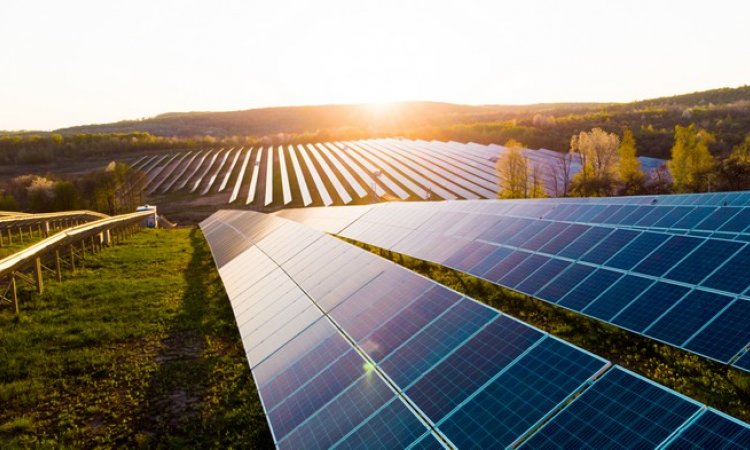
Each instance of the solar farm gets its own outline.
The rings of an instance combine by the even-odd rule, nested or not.
[[[158,202],[173,195],[206,200],[214,212],[196,230],[209,266],[212,258],[218,273],[214,278],[233,321],[229,322],[245,372],[249,367],[263,414],[273,446],[282,449],[366,448],[592,448],[750,448],[749,400],[740,398],[729,411],[707,398],[637,373],[616,350],[603,355],[516,315],[379,255],[389,251],[487,284],[516,296],[637,337],[643,347],[661,345],[682,352],[727,378],[750,373],[750,192],[587,198],[557,197],[565,179],[560,171],[561,155],[547,150],[523,150],[524,156],[542,173],[548,199],[496,200],[499,183],[496,160],[507,148],[494,145],[378,139],[361,141],[165,153],[139,157],[132,165],[143,173],[146,195]],[[85,211],[2,216],[8,244],[37,235],[41,241],[0,262],[0,273],[11,286],[3,298],[14,304],[17,316],[27,307],[16,293],[16,283],[29,282],[41,295],[44,275],[62,280],[62,269],[92,265],[85,257],[132,236],[151,212],[109,217]],[[644,171],[654,169],[664,161],[641,158]],[[580,170],[580,163],[572,158],[568,177]],[[189,282],[206,266],[194,266]]]
[[[727,194],[594,199],[496,200],[382,204],[369,206],[286,210],[274,215],[245,211],[219,211],[201,223],[230,300],[276,446],[285,448],[745,448],[750,445],[750,426],[399,266],[327,234],[323,231],[442,264],[746,371],[750,336],[746,291],[750,285],[746,264],[749,193]]]
[[[260,210],[272,210],[284,207],[299,207],[362,204],[391,200],[425,200],[488,199],[497,197],[498,185],[497,160],[507,149],[501,145],[392,139],[375,139],[370,140],[258,147],[246,149],[209,149],[143,156],[131,162],[133,167],[144,172],[146,195],[156,203],[172,193],[198,199],[204,198],[214,205],[245,206]],[[523,149],[523,154],[539,172],[548,195],[556,197],[562,195],[565,179],[561,166],[563,155],[555,151]],[[640,157],[644,171],[652,170],[664,162],[659,159]],[[580,170],[580,162],[574,159],[568,163],[568,179]]]

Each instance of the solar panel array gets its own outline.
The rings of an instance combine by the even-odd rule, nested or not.
[[[750,242],[750,192],[677,196],[600,199],[596,200],[550,199],[535,201],[501,201],[397,203],[368,206],[349,212],[314,209],[280,214],[357,240],[463,271],[497,284],[736,367],[748,370],[747,350],[750,340]],[[337,214],[344,216],[339,220],[319,221]]]
[[[748,442],[748,426],[597,357],[381,258],[311,228],[283,219],[254,212],[218,211],[201,224],[230,299],[247,356],[276,445],[280,448],[497,448],[520,444],[532,448],[584,443],[593,449],[611,446],[638,447],[720,442],[737,445]]]
[[[210,149],[194,152],[179,152],[138,158],[132,166],[146,172],[146,192],[152,196],[178,192],[201,196],[221,194],[216,202],[246,204],[264,208],[275,208],[290,205],[301,207],[313,205],[324,206],[372,203],[384,200],[467,199],[496,198],[499,180],[495,166],[498,159],[508,149],[502,146],[398,139],[374,139],[368,140],[249,148]],[[564,182],[560,165],[562,155],[554,151],[522,149],[523,153],[533,167],[540,170],[548,193],[553,196],[562,192]],[[648,170],[664,161],[651,158],[642,158],[643,169]],[[580,170],[580,164],[574,158],[570,163],[571,176]],[[235,188],[230,192],[224,191],[233,179]]]

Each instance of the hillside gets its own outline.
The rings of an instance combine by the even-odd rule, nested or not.
[[[380,107],[369,105],[331,105],[267,108],[225,112],[173,112],[142,120],[80,126],[55,130],[59,134],[147,132],[156,136],[174,136],[179,137],[210,136],[221,139],[233,136],[255,136],[282,142],[296,139],[304,141],[392,136],[486,143],[503,143],[511,138],[519,140],[532,148],[548,148],[559,151],[566,151],[573,134],[596,127],[619,133],[624,126],[633,129],[642,156],[668,158],[675,126],[693,123],[715,134],[717,139],[712,149],[717,155],[726,153],[750,131],[750,85],[736,88],[725,88],[627,103],[557,103],[526,105],[462,105],[432,102],[406,102]]]

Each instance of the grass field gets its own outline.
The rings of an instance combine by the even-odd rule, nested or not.
[[[88,258],[83,269],[64,275],[63,283],[48,282],[46,292],[39,297],[30,288],[22,290],[21,316],[17,318],[5,307],[0,313],[0,448],[30,447],[53,448],[135,447],[201,448],[271,448],[272,441],[246,360],[230,306],[205,241],[199,229],[145,230],[125,243]]]
[[[476,299],[549,333],[588,350],[686,395],[743,420],[750,421],[750,375],[742,371],[675,348],[533,298],[503,288],[471,275],[411,257],[347,239],[343,239]]]

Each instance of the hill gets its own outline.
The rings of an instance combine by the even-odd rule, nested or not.
[[[663,158],[668,158],[675,126],[693,123],[715,134],[717,139],[712,149],[716,154],[723,154],[739,143],[750,130],[750,85],[736,88],[725,88],[627,103],[550,103],[527,105],[465,105],[431,102],[404,102],[384,106],[362,105],[332,105],[267,108],[225,112],[172,112],[146,119],[94,125],[87,125],[55,130],[61,134],[122,133],[145,132],[158,136],[190,137],[211,136],[220,139],[235,136],[252,136],[282,142],[291,140],[316,141],[390,136],[486,143],[503,143],[512,137],[533,148],[547,148],[566,152],[572,134],[598,127],[619,134],[624,126],[633,130],[642,155]]]

